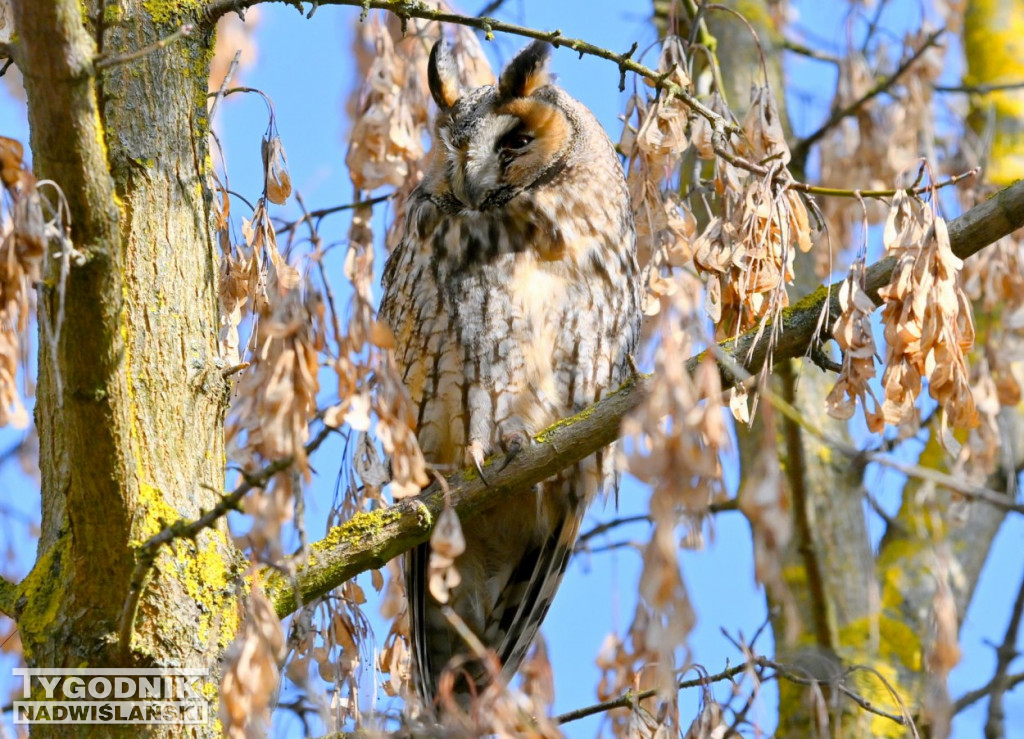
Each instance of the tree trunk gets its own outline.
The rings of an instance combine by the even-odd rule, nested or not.
[[[212,505],[224,484],[223,416],[228,395],[218,356],[217,255],[211,227],[206,88],[213,33],[198,31],[145,55],[96,70],[97,54],[108,61],[150,45],[196,19],[197,3],[186,1],[13,0],[20,58],[27,92],[35,172],[62,187],[70,206],[72,239],[84,262],[71,268],[62,309],[59,280],[48,280],[40,289],[39,321],[62,328],[55,353],[41,340],[36,418],[41,443],[42,525],[37,563],[20,587],[17,621],[29,667],[213,667],[237,628],[236,592],[238,558],[223,524],[161,555],[145,585],[127,652],[118,639],[134,567],[133,548],[172,521],[195,518]],[[79,726],[80,733],[109,735],[113,726]],[[137,735],[139,728],[125,727],[124,735]]]

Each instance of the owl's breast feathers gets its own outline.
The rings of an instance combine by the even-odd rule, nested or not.
[[[419,440],[428,460],[441,465],[466,465],[465,449],[471,440],[481,440],[489,451],[499,439],[490,434],[484,440],[469,432],[473,419],[474,395],[485,390],[492,398],[491,432],[509,415],[518,414],[532,434],[592,403],[624,379],[625,356],[635,348],[639,310],[638,273],[628,199],[617,160],[611,159],[609,170],[566,168],[557,178],[515,198],[498,211],[454,211],[442,194],[415,191],[408,209],[405,236],[386,265],[381,316],[396,333],[398,361],[414,404],[419,408]]]

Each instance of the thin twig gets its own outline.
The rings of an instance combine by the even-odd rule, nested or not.
[[[238,48],[235,53],[218,90],[214,96],[208,112],[208,120],[213,121],[215,112],[220,101],[225,95],[236,71],[239,64],[242,53],[242,49]]]
[[[978,94],[987,94],[993,92],[1017,90],[1024,88],[1024,81],[1007,83],[945,86],[939,85],[932,86],[936,92],[951,93]]]
[[[1006,494],[933,469],[914,464],[902,462],[891,457],[885,452],[861,450],[830,434],[810,420],[796,408],[766,384],[758,386],[759,395],[787,418],[805,431],[845,456],[863,463],[873,462],[890,468],[909,476],[939,485],[956,492],[970,499],[986,503],[1005,511],[1024,514],[1024,504],[1017,503]],[[721,364],[741,382],[753,381],[753,375],[740,365],[738,361],[715,344],[708,349],[716,359]]]
[[[795,674],[781,664],[761,656],[752,655],[751,658],[738,665],[704,677],[678,682],[676,686],[678,690],[707,686],[713,683],[731,679],[754,668],[771,669],[775,676],[797,685],[811,686],[819,684],[819,681]],[[554,717],[554,722],[560,725],[618,708],[629,708],[644,700],[655,696],[658,692],[657,687],[642,691],[628,691],[619,697],[567,712]],[[866,711],[889,720],[901,726],[908,726],[917,737],[916,729],[908,716],[889,712],[876,706],[855,691],[841,683],[836,686],[840,692]]]
[[[874,15],[868,23],[868,27],[862,44],[860,50],[861,56],[866,56],[871,42],[875,33],[880,27],[881,17],[887,4],[887,0],[880,0],[877,4]]]
[[[837,66],[840,64],[840,60],[836,57],[792,39],[784,39],[781,46],[786,50],[805,57]]]
[[[475,14],[479,17],[485,17],[497,12],[506,1],[507,0],[491,0]]]
[[[386,201],[392,198],[394,193],[387,194],[359,201],[331,207],[305,212],[302,217],[294,221],[285,223],[275,229],[277,234],[283,234],[291,231],[307,222],[311,222],[339,212],[355,209],[361,206],[372,206]]]
[[[1000,737],[1005,735],[1005,720],[1004,697],[1010,686],[1007,679],[1010,665],[1020,654],[1017,648],[1017,641],[1024,612],[1024,578],[1018,588],[1008,625],[1002,642],[996,649],[997,664],[990,682],[991,688],[985,731],[986,737]]]
[[[651,697],[658,693],[656,688],[643,691],[628,691],[619,697],[567,712],[554,717],[553,721],[560,725],[618,708],[629,708],[635,703]],[[676,686],[678,690],[700,687],[727,680],[745,672],[751,665],[745,662],[712,675],[681,681]]]
[[[326,272],[323,256],[322,241],[316,226],[312,221],[312,216],[306,208],[304,201],[300,193],[296,190],[296,199],[303,212],[303,218],[298,221],[307,223],[311,241],[314,249],[314,260],[321,278],[330,315],[335,342],[341,343],[342,339],[342,330],[340,325],[334,292]],[[279,229],[279,233],[284,232]]]
[[[371,9],[390,11],[403,20],[417,18],[461,25],[484,31],[489,39],[499,32],[546,41],[557,47],[564,46],[577,52],[582,57],[588,55],[611,61],[618,66],[620,74],[620,89],[624,89],[626,72],[632,72],[650,81],[657,92],[664,92],[676,98],[712,124],[714,149],[717,154],[735,166],[760,176],[772,174],[772,168],[748,160],[729,150],[728,141],[730,136],[743,134],[738,126],[707,107],[695,96],[669,80],[667,75],[637,62],[632,58],[638,46],[635,42],[628,51],[620,53],[594,45],[581,39],[564,36],[560,30],[543,31],[487,17],[476,17],[436,10],[427,4],[410,0],[320,0],[319,5],[359,6],[365,12]],[[789,179],[786,187],[803,193],[827,196],[884,198],[894,196],[897,190],[847,190],[819,187]],[[943,31],[939,30],[932,34],[918,50],[885,82],[881,83],[857,102],[835,115],[845,117],[873,97],[883,92],[915,62]],[[212,23],[227,13],[240,11],[265,2],[283,2],[287,0],[208,0],[204,15]],[[976,169],[924,189],[930,191],[935,188],[950,185],[966,177],[976,175]],[[826,131],[820,131],[797,144],[808,147]],[[775,176],[789,177],[781,173],[786,169],[781,167]],[[793,161],[801,161],[794,149]],[[800,155],[806,157],[806,149]]]
[[[482,30],[491,38],[496,31],[549,42],[554,46],[570,48],[581,56],[587,55],[605,59],[616,64],[622,73],[633,72],[655,83],[655,87],[677,97],[696,112],[710,121],[719,123],[729,133],[741,134],[741,129],[717,114],[688,92],[669,80],[661,73],[634,60],[635,47],[621,53],[594,45],[581,39],[564,36],[560,30],[543,31],[489,17],[477,17],[438,10],[427,4],[413,0],[320,0],[319,6],[336,5],[359,7],[365,11],[379,9],[391,12],[402,19],[417,18],[461,25]],[[284,0],[208,0],[203,14],[211,24],[224,15],[266,2]]]
[[[184,24],[168,36],[135,51],[115,56],[99,55],[95,58],[93,63],[95,70],[99,71],[136,60],[162,49],[179,40],[186,37],[194,30],[194,26],[190,24]]]
[[[634,523],[643,522],[650,523],[650,516],[646,514],[637,515],[617,518],[597,525],[588,531],[580,535],[578,542],[578,546],[583,545],[591,539],[608,532],[620,526],[629,525]]]
[[[980,700],[984,699],[992,693],[994,686],[992,681],[990,681],[980,688],[969,691],[956,700],[953,705],[953,712],[958,713],[964,710]],[[1024,672],[1019,672],[1005,677],[1004,684],[1007,691],[1011,691],[1018,685],[1024,682]]]

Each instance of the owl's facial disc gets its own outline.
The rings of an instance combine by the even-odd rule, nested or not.
[[[467,90],[459,80],[456,65],[443,41],[433,47],[428,67],[428,82],[440,114],[437,133],[445,148],[447,176],[451,194],[468,210],[479,211],[501,207],[521,192],[528,190],[563,165],[573,136],[573,128],[554,89],[547,69],[551,46],[543,42],[535,42],[519,53],[504,69],[496,86]]]
[[[485,114],[478,107],[469,118],[473,123],[453,121],[450,127],[442,127],[440,134],[448,156],[451,193],[470,210],[486,210],[502,206],[521,192],[528,190],[562,163],[571,141],[572,129],[570,122],[559,108],[544,99],[530,97],[495,101],[486,105],[489,109]]]

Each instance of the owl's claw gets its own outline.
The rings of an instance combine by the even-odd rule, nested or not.
[[[483,466],[486,456],[482,445],[478,442],[471,442],[468,449],[469,455],[474,466],[480,478],[486,487],[490,488],[491,486],[487,478],[484,473]]]
[[[490,488],[491,486],[484,473],[482,464],[475,458],[473,460],[474,466],[482,482],[484,483],[485,487]]]
[[[501,445],[506,454],[498,470],[499,472],[505,469],[518,455],[524,448],[527,442],[527,437],[525,431],[513,431],[503,435],[501,439]]]

